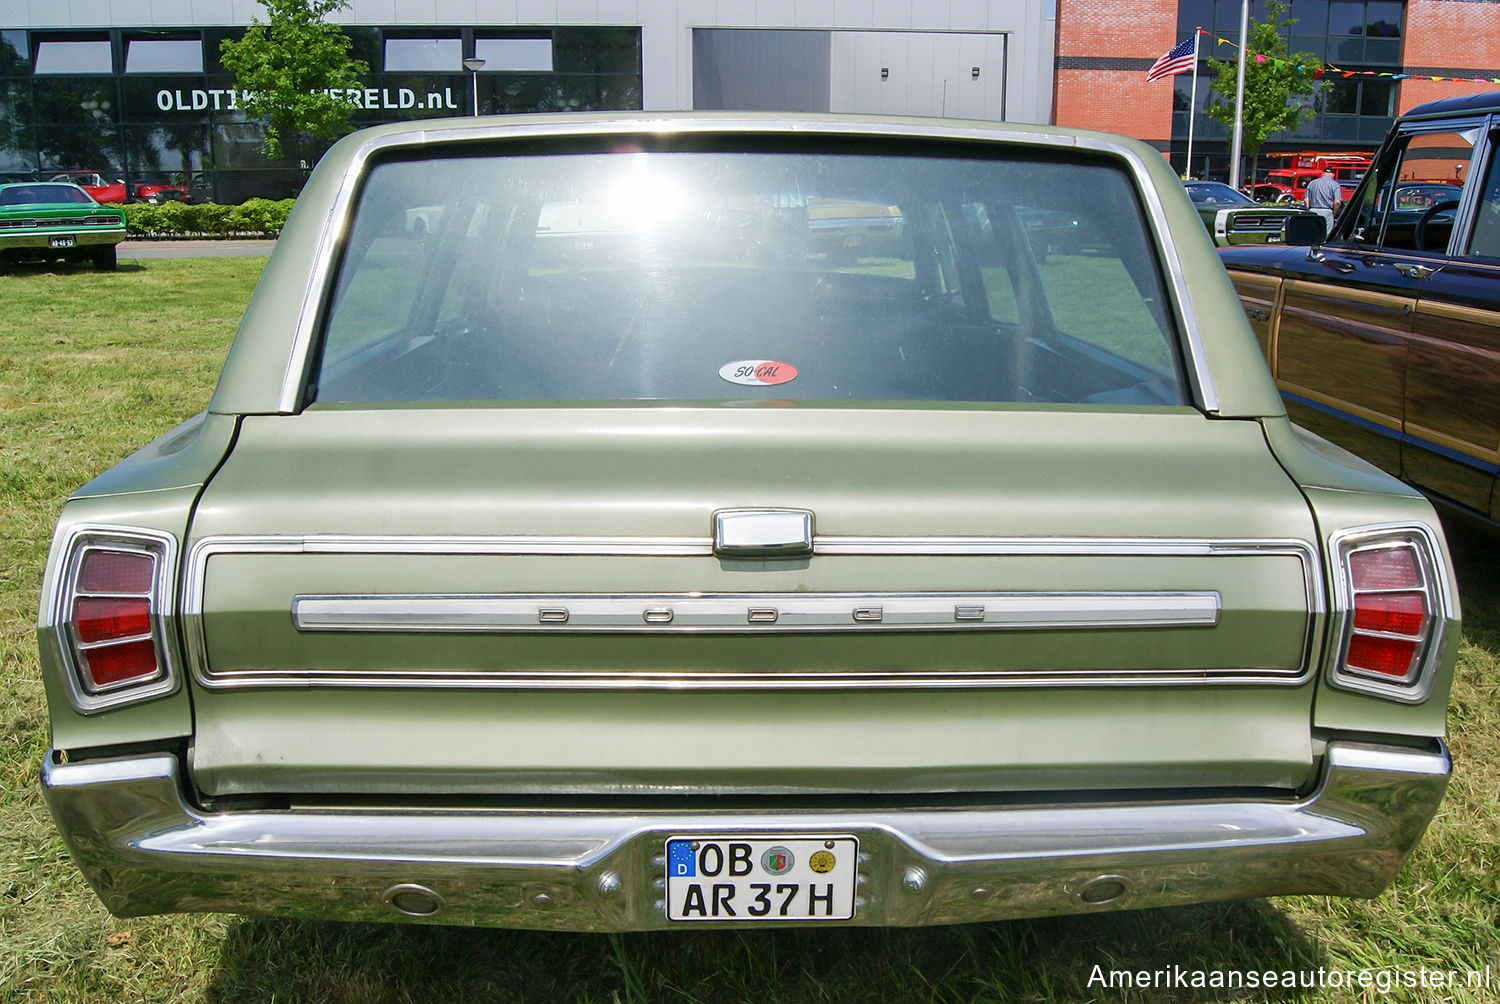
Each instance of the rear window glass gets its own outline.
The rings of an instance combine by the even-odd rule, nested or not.
[[[313,397],[326,402],[555,400],[1037,402],[1151,405],[1185,404],[1171,311],[1132,182],[1107,160],[841,152],[647,152],[637,151],[385,161],[371,168],[363,185],[325,319]]]
[[[51,184],[42,183],[9,187],[0,190],[0,205],[8,206],[50,204],[89,204],[93,202],[92,198],[84,191],[71,185]]]

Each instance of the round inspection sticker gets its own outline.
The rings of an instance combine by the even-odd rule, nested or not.
[[[750,386],[768,386],[788,383],[797,377],[799,371],[789,363],[772,360],[740,360],[726,364],[720,368],[719,375],[723,380],[736,384]]]

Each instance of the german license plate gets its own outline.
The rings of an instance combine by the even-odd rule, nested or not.
[[[669,921],[840,921],[853,919],[858,868],[858,839],[850,835],[723,836],[671,837],[666,842],[666,908]]]
[[[65,248],[71,248],[75,246],[75,238],[72,236],[53,236],[49,238],[49,247],[54,249]]]

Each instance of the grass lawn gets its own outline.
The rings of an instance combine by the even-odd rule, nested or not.
[[[1500,580],[1494,542],[1466,534],[1453,540],[1462,578],[1466,636],[1451,712],[1451,739],[1458,771],[1441,814],[1392,889],[1375,901],[1294,898],[924,930],[710,931],[612,937],[206,915],[117,920],[106,913],[73,867],[43,805],[35,776],[48,738],[34,639],[38,581],[53,521],[69,491],[204,405],[263,259],[123,261],[117,273],[23,267],[1,278],[0,368],[0,1001],[406,1002],[411,1001],[697,1001],[706,1002],[1095,1001],[1500,1002],[1500,693]],[[1403,989],[1122,991],[1089,985],[1095,970],[1172,968],[1192,970],[1378,970],[1389,975],[1491,968],[1490,988]]]

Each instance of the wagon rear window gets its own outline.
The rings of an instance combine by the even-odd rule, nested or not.
[[[313,397],[328,402],[559,400],[1051,402],[1162,405],[1185,403],[1172,316],[1132,182],[1108,161],[881,154],[637,151],[388,161],[371,168],[359,198],[325,323]]]

